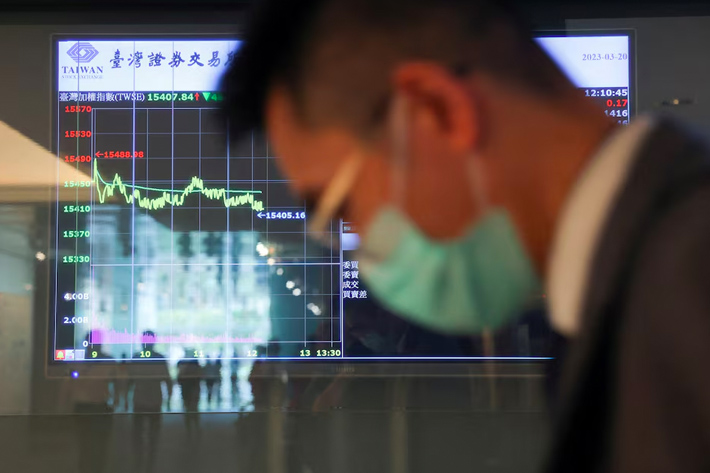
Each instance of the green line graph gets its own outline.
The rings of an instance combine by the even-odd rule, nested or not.
[[[201,194],[205,197],[212,200],[221,200],[226,208],[237,207],[249,207],[256,212],[264,210],[263,202],[255,199],[255,194],[261,194],[261,191],[233,190],[222,188],[212,188],[206,187],[204,181],[198,177],[192,177],[190,184],[181,190],[152,188],[124,183],[120,175],[116,174],[111,182],[107,182],[98,171],[98,167],[94,164],[93,177],[96,188],[99,202],[104,203],[109,198],[113,197],[117,192],[124,197],[127,204],[135,203],[141,208],[151,210],[158,210],[169,206],[176,207],[183,206],[187,197],[192,194]],[[148,197],[146,192],[158,192],[163,194],[156,197]]]

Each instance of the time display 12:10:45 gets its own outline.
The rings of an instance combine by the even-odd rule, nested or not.
[[[586,97],[628,97],[628,88],[588,88],[584,89]]]

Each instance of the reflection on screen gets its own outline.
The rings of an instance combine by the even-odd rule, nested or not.
[[[75,189],[75,200],[57,203],[54,220],[56,230],[53,281],[54,318],[51,328],[51,358],[58,362],[154,358],[201,358],[326,360],[331,359],[472,359],[481,355],[477,340],[444,337],[410,325],[375,305],[361,280],[354,252],[358,237],[346,223],[334,221],[329,232],[335,251],[310,241],[304,204],[293,200],[263,136],[257,134],[235,146],[214,117],[222,98],[215,88],[240,42],[210,39],[109,40],[89,38],[56,41],[56,142],[58,157],[85,172],[86,180],[59,182],[57,187]],[[561,64],[576,85],[603,104],[607,114],[626,124],[630,113],[629,40],[627,36],[539,37],[541,44]],[[543,330],[523,320],[513,329],[506,358],[533,359],[547,356],[534,334]]]

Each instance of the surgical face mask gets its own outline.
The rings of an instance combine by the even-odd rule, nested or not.
[[[488,205],[482,180],[473,159],[469,160],[471,197],[483,211],[482,217],[471,225],[461,237],[445,242],[432,239],[421,232],[404,211],[405,169],[408,160],[406,106],[400,99],[395,105],[392,128],[393,132],[394,173],[392,186],[395,204],[388,204],[381,208],[362,237],[358,253],[361,274],[370,292],[388,309],[426,327],[451,334],[472,334],[492,330],[505,324],[519,314],[540,288],[538,276],[506,210]],[[353,155],[346,161],[325,192],[314,222],[325,221],[329,210],[336,209],[351,189],[363,160],[359,155]]]

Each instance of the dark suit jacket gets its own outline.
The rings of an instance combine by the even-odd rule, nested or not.
[[[547,468],[549,472],[579,473],[603,471],[633,473],[673,472],[710,472],[710,153],[703,142],[669,121],[660,121],[645,141],[614,207],[607,219],[591,271],[591,277],[583,308],[582,330],[565,363],[560,399],[560,415]]]

